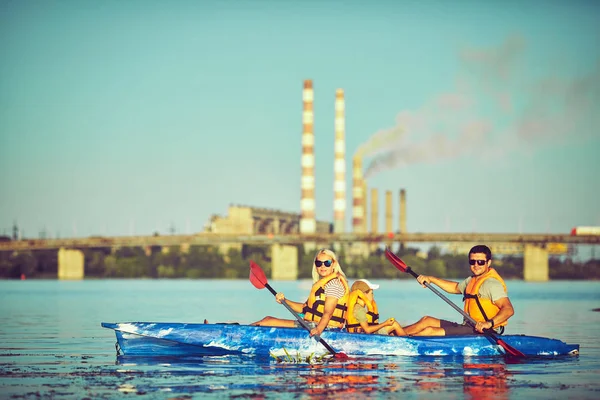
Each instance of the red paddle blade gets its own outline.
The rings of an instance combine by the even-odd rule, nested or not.
[[[336,354],[335,352],[334,358],[338,360],[344,361],[349,359],[348,355],[342,352],[337,352]]]
[[[268,281],[264,272],[260,266],[254,262],[255,261],[250,260],[250,272],[249,277],[250,281],[255,287],[259,289],[263,289],[268,282]]]
[[[388,260],[399,270],[403,272],[406,272],[408,267],[407,266],[401,259],[388,248],[386,247],[385,251],[385,255]]]
[[[526,355],[525,354],[509,345],[501,339],[497,338],[497,344],[504,348],[507,353],[508,354],[515,357],[526,357]]]

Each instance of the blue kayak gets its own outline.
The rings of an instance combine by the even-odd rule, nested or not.
[[[326,354],[327,350],[305,330],[301,328],[266,327],[234,324],[162,323],[146,322],[103,323],[102,327],[115,330],[117,342],[117,354],[128,356],[210,356],[237,355],[282,356],[286,353],[305,356]],[[484,335],[470,335],[435,337],[401,337],[372,334],[349,333],[337,330],[326,330],[321,336],[335,351],[356,356],[384,355],[423,356],[483,356],[504,355],[504,349]],[[569,344],[556,339],[523,335],[502,335],[501,338],[509,345],[519,350],[528,356],[546,356],[577,355],[579,351],[579,344]]]

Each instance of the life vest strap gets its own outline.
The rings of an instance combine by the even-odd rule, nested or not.
[[[370,311],[366,313],[371,316],[373,321],[376,322],[379,320],[379,315],[380,314],[376,313]]]
[[[317,317],[322,318],[323,316],[323,312],[322,312],[317,309],[312,310],[307,308],[307,312],[304,313],[307,314],[307,313],[311,315],[311,320],[314,321],[314,317],[317,316]],[[346,318],[333,315],[332,315],[330,319],[331,320],[342,324],[346,322]],[[336,308],[345,312],[347,308],[346,305],[342,306],[338,304]],[[314,303],[317,304],[317,302]]]
[[[484,308],[480,302],[479,297],[478,295],[469,294],[465,293],[463,296],[463,302],[467,299],[474,299],[480,311],[486,322],[489,322],[490,320],[485,312]]]

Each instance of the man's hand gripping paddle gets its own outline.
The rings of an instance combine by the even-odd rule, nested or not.
[[[277,293],[269,284],[265,274],[261,267],[253,261],[250,261],[250,276],[249,274],[250,281],[256,288],[260,289],[267,288],[275,297]],[[318,341],[337,359],[344,360],[349,358],[344,352],[337,352],[326,342],[318,335],[312,336]],[[299,322],[303,328],[310,332],[311,330],[310,326],[292,309],[285,299],[280,303],[285,306],[294,316]]]
[[[507,352],[505,354],[516,357],[526,357],[526,355],[520,351],[512,347],[496,335],[492,329],[485,329],[484,334],[493,340]],[[416,273],[408,266],[395,254],[388,248],[386,248],[385,253],[386,258],[400,271],[411,274],[415,279],[420,275]],[[425,286],[432,291],[461,314],[471,326],[475,327],[476,321],[469,315],[456,305],[429,283],[425,282]]]

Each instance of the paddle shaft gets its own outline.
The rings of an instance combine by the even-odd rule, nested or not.
[[[311,327],[307,324],[305,320],[298,315],[287,302],[285,298],[281,303],[292,313],[302,326],[305,329],[309,332],[311,331]],[[319,335],[312,336],[319,341],[331,354],[336,355],[336,351],[329,346]],[[265,286],[275,297],[277,293],[268,283],[265,283]]]
[[[472,317],[450,300],[444,295],[429,283],[425,282],[424,285],[432,291],[457,311],[475,328],[476,322]],[[485,333],[487,334],[495,340],[498,341],[500,340],[495,334],[492,329],[484,329]],[[413,271],[408,265],[405,272],[410,274],[416,279],[419,275]]]

